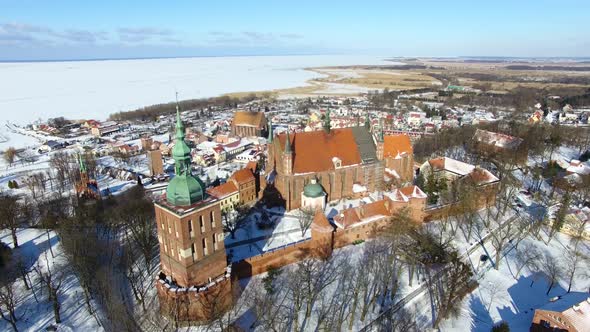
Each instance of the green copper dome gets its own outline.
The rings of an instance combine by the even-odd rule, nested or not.
[[[203,189],[204,185],[199,179],[191,175],[176,175],[169,183],[166,190],[166,197],[168,202],[176,206],[188,206],[200,201],[204,198],[204,193]]]
[[[188,206],[203,200],[205,195],[204,188],[204,184],[197,178],[192,175],[191,170],[191,150],[184,141],[184,128],[180,116],[178,106],[177,107],[176,141],[172,151],[172,155],[175,161],[175,175],[169,183],[166,190],[166,198],[169,203],[176,206]]]
[[[324,191],[321,185],[314,179],[312,179],[311,182],[304,186],[304,188],[303,192],[306,197],[314,198],[322,196],[324,196]]]

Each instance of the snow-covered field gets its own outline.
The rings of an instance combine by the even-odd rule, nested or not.
[[[111,113],[138,108],[149,105],[173,101],[176,90],[182,99],[208,97],[234,92],[268,90],[303,86],[307,80],[322,76],[303,68],[326,66],[367,65],[390,64],[378,56],[313,55],[309,56],[273,56],[217,57],[162,59],[21,63],[0,63],[0,109],[4,120],[21,124],[41,118],[45,119],[53,117],[105,119]]]
[[[35,272],[30,272],[31,279],[39,302],[36,301],[31,290],[27,290],[20,278],[15,283],[17,297],[16,314],[20,318],[17,324],[19,331],[44,331],[47,326],[54,325],[54,316],[51,302],[47,301],[47,291],[34,277]],[[18,254],[24,256],[26,262],[31,264],[31,268],[37,266],[45,271],[48,265],[52,270],[58,270],[57,266],[66,266],[67,262],[55,233],[51,232],[48,240],[45,230],[41,229],[21,229],[18,233],[19,248],[13,250],[13,256]],[[96,318],[90,314],[84,304],[82,288],[75,274],[69,272],[64,279],[58,296],[61,306],[61,316],[62,322],[59,326],[58,331],[103,331]],[[9,232],[4,231],[0,233],[0,241],[9,244],[12,249],[12,241]],[[0,319],[0,331],[10,331],[12,327],[5,321]],[[49,250],[51,245],[56,258],[53,258]]]
[[[479,282],[479,287],[464,300],[461,314],[458,318],[445,321],[441,328],[445,331],[489,331],[493,325],[505,320],[510,326],[511,331],[528,331],[534,314],[534,309],[547,304],[552,297],[565,295],[568,287],[567,276],[562,276],[547,296],[548,283],[543,272],[526,270],[516,277],[515,260],[515,252],[534,246],[541,252],[552,255],[562,267],[564,271],[566,263],[564,259],[566,247],[570,245],[569,236],[558,233],[547,246],[544,242],[529,237],[520,243],[517,249],[512,250],[503,261],[498,270],[490,269]],[[574,279],[571,292],[586,293],[589,298],[590,280],[586,272],[589,266],[583,263],[580,267],[580,271]],[[590,254],[588,243],[584,243],[580,247],[582,252],[586,255]]]

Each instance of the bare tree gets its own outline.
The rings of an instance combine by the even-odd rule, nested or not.
[[[59,299],[60,292],[62,285],[67,273],[65,267],[54,264],[50,264],[45,251],[45,257],[46,265],[43,269],[38,263],[35,270],[39,279],[47,289],[48,299],[52,304],[55,322],[57,324],[61,323],[61,305]]]
[[[1,229],[5,229],[10,231],[11,233],[14,249],[19,247],[17,236],[17,231],[20,226],[21,205],[20,204],[17,197],[6,195],[2,195],[0,198],[0,225]]]
[[[568,280],[568,287],[567,292],[570,292],[576,276],[580,274],[581,270],[581,264],[587,262],[588,258],[585,254],[580,251],[578,247],[578,242],[573,246],[567,248],[564,258],[565,262],[565,274]]]
[[[146,197],[143,188],[139,186],[135,186],[132,190],[119,199],[116,215],[124,228],[128,231],[124,233],[128,236],[126,236],[131,247],[134,247],[142,253],[148,272],[151,271],[153,257],[158,244],[156,232],[156,227],[154,210],[152,206],[152,202]]]
[[[559,279],[562,275],[562,268],[558,261],[550,253],[546,253],[542,262],[542,266],[545,276],[549,285],[548,289],[546,293],[548,295],[555,284]]]
[[[13,164],[17,153],[16,154],[16,149],[13,147],[8,147],[4,152],[4,157],[5,161],[9,164],[10,167]]]
[[[459,312],[461,307],[461,302],[463,298],[468,292],[470,285],[470,280],[473,274],[469,266],[460,260],[457,252],[454,251],[448,254],[448,262],[444,269],[443,273],[433,276],[429,275],[427,280],[430,294],[433,299],[437,313],[436,317],[434,321],[434,326],[437,327],[443,319],[456,316]]]
[[[0,287],[0,317],[4,320],[9,323],[15,332],[18,332],[17,323],[24,315],[24,313],[19,316],[16,312],[16,310],[22,300],[15,289],[14,284],[8,281],[3,281]]]
[[[535,271],[539,270],[540,266],[543,259],[543,255],[541,251],[533,244],[527,244],[517,249],[515,256],[515,272],[514,277],[517,281],[520,275],[520,274],[525,267],[530,271]]]
[[[301,232],[301,236],[304,237],[306,232],[310,227],[314,219],[315,213],[312,209],[301,207],[298,214],[298,221],[300,228]]]
[[[247,217],[249,213],[249,208],[242,204],[237,204],[231,209],[226,209],[222,211],[223,227],[225,232],[229,232],[232,239],[235,239],[235,234],[238,230],[246,227],[249,222]]]

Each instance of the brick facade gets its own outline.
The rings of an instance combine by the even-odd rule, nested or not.
[[[205,204],[188,213],[182,214],[175,213],[165,206],[156,203],[156,217],[158,237],[160,244],[161,268],[164,273],[180,286],[185,287],[207,283],[211,279],[223,274],[227,266],[225,250],[223,239],[224,236],[219,202],[215,201],[211,204]]]

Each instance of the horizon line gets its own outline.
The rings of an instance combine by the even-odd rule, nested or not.
[[[324,56],[328,55],[339,56],[372,56],[385,57],[386,59],[410,59],[415,58],[438,59],[448,59],[452,58],[459,59],[512,59],[535,60],[561,59],[566,60],[576,60],[581,61],[590,60],[590,56],[500,56],[478,55],[458,55],[436,56],[397,56],[393,55],[389,56],[381,55],[359,54],[335,53],[294,53],[292,54],[246,54],[224,55],[198,55],[176,56],[156,56],[134,57],[110,57],[88,58],[67,58],[45,59],[29,59],[25,60],[13,59],[4,60],[0,59],[0,63],[32,63],[55,62],[80,62],[103,61],[149,60],[168,59],[212,58],[252,57],[265,57],[274,56],[278,57],[287,56]]]

